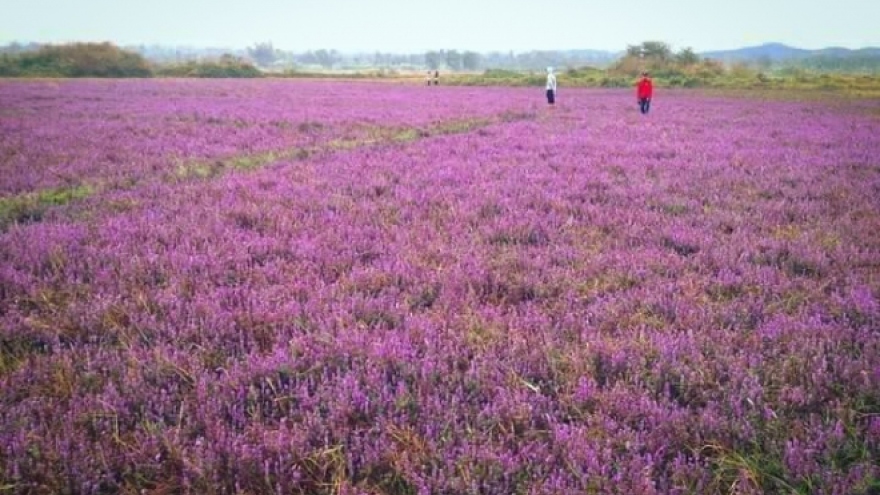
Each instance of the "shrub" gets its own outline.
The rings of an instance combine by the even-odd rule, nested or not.
[[[191,61],[181,64],[172,65],[159,68],[157,72],[160,76],[177,77],[218,78],[252,78],[261,77],[262,73],[251,63],[241,58],[226,54],[216,60],[200,61]]]
[[[147,62],[141,55],[121,49],[110,43],[75,43],[66,45],[47,45],[34,52],[23,53],[18,55],[6,56],[0,61],[0,75],[7,76],[42,77],[109,77],[113,78],[130,77],[150,77],[152,72]]]

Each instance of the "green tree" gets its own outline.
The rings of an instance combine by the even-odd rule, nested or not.
[[[321,49],[314,52],[314,55],[319,65],[320,65],[326,68],[331,68],[339,59],[339,53],[335,50],[331,50]]]
[[[443,57],[441,52],[433,51],[429,51],[425,53],[425,63],[429,69],[434,70],[439,69],[439,68],[443,61]]]
[[[626,50],[625,55],[612,66],[611,71],[620,75],[634,76],[643,71],[649,71],[658,75],[683,77],[682,66],[699,65],[700,57],[688,47],[674,55],[672,49],[668,44],[657,41],[646,41],[638,45],[629,45]]]
[[[694,52],[692,48],[688,47],[679,51],[675,56],[675,60],[680,64],[686,66],[695,65],[700,62],[700,57]]]
[[[672,51],[669,45],[663,42],[655,41],[646,41],[642,43],[641,48],[643,54],[645,58],[655,59],[665,61],[672,58]]]
[[[643,56],[642,45],[627,45],[625,57],[635,58],[639,58]]]
[[[471,70],[471,71],[479,69],[482,61],[480,54],[472,51],[466,51],[462,56],[462,65],[465,70]]]
[[[449,50],[445,52],[445,57],[446,65],[452,70],[461,70],[462,66],[462,55],[458,51],[454,50]]]
[[[248,55],[260,66],[270,66],[277,58],[277,53],[272,43],[270,42],[256,43],[253,47],[248,47],[247,50]]]

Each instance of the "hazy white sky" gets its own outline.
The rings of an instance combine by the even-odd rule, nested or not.
[[[81,41],[112,41],[119,44],[154,44],[242,48],[260,41],[271,41],[278,48],[297,51],[330,47],[344,51],[370,51],[419,52],[431,49],[513,50],[589,48],[615,50],[647,40],[662,40],[677,48],[690,46],[699,51],[736,48],[775,40],[807,49],[831,46],[858,47],[880,45],[880,0],[413,0],[2,0],[0,7],[0,44],[15,41],[58,42]]]

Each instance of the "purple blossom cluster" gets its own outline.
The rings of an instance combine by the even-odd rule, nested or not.
[[[363,139],[384,128],[423,128],[439,122],[464,121],[498,115],[512,108],[521,108],[526,100],[524,92],[513,98],[509,94],[474,105],[461,105],[462,101],[475,98],[477,90],[464,88],[431,94],[410,86],[324,82],[277,81],[243,82],[232,80],[202,81],[165,79],[92,81],[0,82],[0,159],[4,172],[0,194],[24,193],[40,189],[96,184],[118,187],[173,171],[180,165],[196,160],[223,158],[319,146],[338,139]]]
[[[178,114],[248,115],[240,131],[219,134],[230,141],[198,152],[249,153],[245,138],[292,109],[334,132],[373,114],[379,126],[403,128],[486,117],[491,123],[460,132],[347,148],[197,181],[146,181],[126,190],[107,189],[38,222],[12,226],[0,235],[0,487],[19,493],[568,494],[875,493],[880,485],[880,155],[880,121],[854,106],[807,102],[773,102],[660,92],[649,117],[640,116],[630,92],[569,89],[554,110],[534,106],[543,93],[534,89],[476,89],[263,81],[259,82],[75,83],[51,108],[91,108],[94,127],[114,113],[156,134],[131,145],[186,149],[186,141],[160,125]],[[19,130],[22,142],[40,141],[33,135],[70,132],[78,117],[67,112],[50,121],[36,101],[28,103],[35,125]],[[1,188],[11,192],[49,184],[11,165]],[[113,93],[139,94],[130,105],[87,100],[85,96]],[[122,137],[85,146],[97,155],[122,152]],[[43,95],[43,85],[4,85],[4,95]],[[267,147],[289,146],[297,137],[268,136]],[[99,178],[107,167],[72,169]],[[291,86],[309,94],[279,97],[280,90]],[[174,155],[156,150],[156,164]],[[183,94],[178,111],[166,105]],[[502,119],[511,111],[528,117]]]

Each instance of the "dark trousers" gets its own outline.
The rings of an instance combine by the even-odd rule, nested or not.
[[[555,91],[551,89],[547,89],[546,91],[546,95],[548,103],[548,104],[552,104],[551,105],[555,103]]]
[[[650,107],[651,101],[649,98],[640,98],[639,101],[640,111],[642,114],[646,114],[650,111]]]

